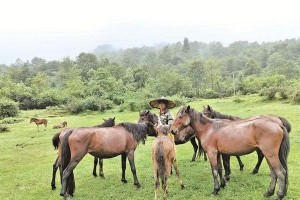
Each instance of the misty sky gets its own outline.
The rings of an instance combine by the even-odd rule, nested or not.
[[[137,0],[29,0],[14,0],[4,1],[0,0],[0,64],[9,64],[14,63],[18,57],[23,61],[31,60],[35,56],[49,60],[60,60],[67,56],[74,58],[81,52],[90,52],[99,45],[110,44],[117,48],[139,47],[144,45],[151,46],[164,42],[172,43],[182,41],[184,37],[188,37],[190,41],[200,41],[208,43],[214,41],[219,41],[226,45],[239,40],[245,40],[252,42],[274,41],[295,38],[300,38],[300,1],[296,0],[187,0],[153,0],[149,1]]]

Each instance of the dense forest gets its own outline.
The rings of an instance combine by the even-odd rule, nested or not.
[[[19,59],[10,65],[0,65],[0,107],[15,107],[22,109],[63,108],[75,114],[85,110],[98,110],[103,111],[118,105],[120,111],[127,110],[139,110],[148,108],[148,100],[155,97],[168,96],[179,102],[183,102],[189,98],[219,98],[236,95],[259,94],[270,100],[279,99],[294,103],[300,103],[300,39],[290,39],[282,41],[258,43],[250,43],[246,41],[233,42],[226,47],[221,42],[203,43],[186,38],[182,41],[157,47],[145,47],[116,50],[109,45],[98,46],[92,53],[81,53],[73,60],[67,57],[60,61],[55,60],[47,61],[43,58],[35,57],[30,61],[23,61]],[[3,108],[0,116],[11,116],[13,112],[4,112]]]

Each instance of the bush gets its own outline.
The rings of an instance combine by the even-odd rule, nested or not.
[[[293,93],[291,98],[292,102],[296,104],[300,104],[300,85],[298,85],[295,89],[294,93]]]
[[[11,100],[1,100],[0,103],[0,118],[10,117],[14,117],[17,116],[17,115],[19,111],[18,103]]]
[[[66,105],[65,109],[74,114],[77,114],[83,111],[84,111],[84,107],[80,100],[75,100],[71,102]]]

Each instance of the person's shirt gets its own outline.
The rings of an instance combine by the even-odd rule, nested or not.
[[[160,113],[159,118],[161,124],[164,125],[171,125],[173,122],[173,117],[171,111],[168,109],[167,109],[162,113]]]

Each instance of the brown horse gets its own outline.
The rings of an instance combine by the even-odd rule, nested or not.
[[[52,139],[52,143],[55,149],[58,149],[58,156],[53,165],[53,169],[52,178],[51,184],[52,190],[56,189],[55,181],[57,169],[60,168],[61,168],[61,144],[63,140],[64,136],[67,132],[76,129],[74,128],[67,128],[56,134],[54,136]],[[97,175],[96,170],[96,168],[99,161],[99,175],[104,178],[103,167],[103,160],[96,157],[94,157],[94,161],[93,174],[96,178]],[[104,122],[103,123],[95,126],[93,127],[111,127],[115,125],[115,116],[114,118],[104,119],[103,118]],[[61,172],[61,176],[59,177],[62,177],[62,171],[60,170]]]
[[[149,122],[145,123],[140,123],[136,124],[130,123],[122,123],[113,127],[107,127],[79,128],[70,131],[66,134],[62,143],[61,163],[63,172],[62,183],[62,187],[60,195],[66,197],[67,199],[68,195],[73,196],[75,184],[75,181],[73,171],[77,165],[87,153],[100,158],[110,158],[121,155],[122,171],[122,182],[126,183],[127,181],[125,177],[126,163],[126,158],[128,157],[135,184],[139,189],[140,184],[137,178],[134,157],[135,150],[139,142],[145,141],[146,135],[156,135],[153,124]]]
[[[67,123],[68,122],[64,121],[63,122],[57,125],[55,125],[54,124],[53,129],[57,129],[67,127]]]
[[[47,126],[48,120],[43,118],[41,119],[35,118],[31,118],[30,121],[30,123],[35,122],[35,123],[37,126],[38,132],[39,130],[39,125],[44,124],[44,128],[45,126],[44,131],[45,131]]]
[[[204,107],[202,113],[206,116],[213,119],[227,119],[232,121],[241,120],[241,118],[234,116],[223,114],[213,109],[211,106],[207,105],[207,107]],[[288,133],[290,133],[291,129],[291,125],[288,120],[282,117],[277,116],[273,115],[260,115],[254,117],[266,117],[279,124],[280,125],[284,126],[287,130]],[[258,158],[258,160],[256,165],[252,172],[252,174],[254,174],[258,173],[260,166],[264,157],[263,153],[258,149],[259,150],[256,150]],[[242,170],[243,166],[244,166],[239,156],[235,156],[238,160],[240,166],[240,170]],[[227,163],[229,173],[230,175],[230,163],[231,162]]]
[[[173,139],[173,137],[168,136],[169,128],[169,126],[165,125],[159,125],[155,128],[157,132],[157,136],[154,140],[152,146],[152,158],[154,170],[154,179],[155,195],[155,199],[157,199],[157,195],[159,184],[159,177],[161,180],[161,182],[164,195],[164,199],[167,199],[167,194],[168,184],[167,186],[168,177],[170,176],[171,172],[172,164],[176,172],[176,174],[181,186],[181,188],[184,188],[184,185],[180,178],[180,176],[177,164],[176,157],[176,152],[175,145]]]
[[[200,156],[203,152],[204,154],[204,160],[207,160],[206,154],[204,153],[199,140],[193,135],[190,136],[192,137],[186,138],[184,139],[186,140],[179,140],[175,134],[174,141],[176,145],[184,144],[189,141],[192,145],[194,150],[194,153],[192,157],[192,162],[195,161],[197,153],[198,150],[198,156]],[[154,124],[154,125],[158,124],[158,121],[159,119],[157,115],[148,110],[143,110],[145,111],[139,112],[139,119],[138,121],[139,123],[148,121]],[[198,144],[197,145],[196,139],[198,140]]]
[[[171,127],[171,132],[176,133],[184,129],[188,126],[190,126],[194,129],[196,136],[200,139],[202,146],[207,153],[211,165],[212,173],[214,180],[214,189],[212,193],[214,196],[220,191],[220,184],[218,178],[218,174],[221,182],[221,187],[225,185],[225,181],[222,175],[222,166],[220,160],[220,155],[222,154],[238,156],[248,154],[256,150],[257,148],[261,150],[266,159],[270,169],[271,175],[271,182],[267,191],[264,196],[268,197],[274,194],[277,178],[279,183],[278,199],[282,199],[287,194],[288,177],[287,159],[290,145],[289,141],[289,137],[285,127],[278,124],[266,117],[259,117],[235,121],[223,120],[216,120],[206,117],[189,106],[187,106],[180,109]]]

